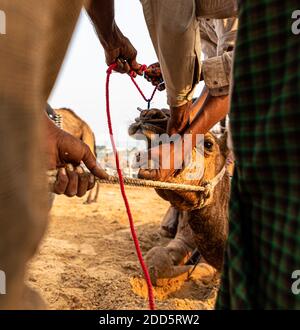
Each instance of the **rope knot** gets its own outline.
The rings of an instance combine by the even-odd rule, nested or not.
[[[204,186],[203,196],[205,200],[206,199],[210,198],[211,193],[212,189],[213,188],[211,183],[210,182],[206,182]]]
[[[145,72],[148,68],[148,66],[144,64],[142,65],[141,66],[140,71],[143,72]]]

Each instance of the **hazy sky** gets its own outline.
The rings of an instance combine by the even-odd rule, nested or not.
[[[53,108],[66,107],[71,108],[83,118],[92,128],[95,133],[97,145],[108,144],[109,140],[105,112],[105,73],[107,68],[104,58],[104,53],[86,13],[82,12],[75,31],[63,66],[49,101]],[[133,85],[128,76],[116,73],[111,76],[111,106],[113,126],[119,145],[124,146],[131,140],[127,134],[127,127],[138,115],[137,107],[146,108],[146,104]],[[128,37],[138,52],[138,61],[143,64],[151,64],[157,61],[155,53],[145,23],[141,5],[138,0],[115,0],[117,23],[124,35]],[[159,108],[167,106],[165,92],[158,92],[151,106]],[[147,96],[152,94],[153,89],[152,85],[139,76],[138,82]]]

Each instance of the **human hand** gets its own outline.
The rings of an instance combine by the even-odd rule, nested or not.
[[[147,81],[151,82],[153,86],[158,86],[158,90],[161,91],[162,91],[165,89],[165,85],[161,71],[160,65],[157,61],[157,63],[151,64],[147,69],[144,74],[144,77]]]
[[[57,179],[53,187],[53,192],[59,194],[64,194],[71,197],[76,195],[80,197],[84,195],[89,190],[93,188],[95,184],[95,176],[101,178],[107,178],[108,174],[96,164],[96,159],[87,145],[78,139],[67,133],[55,126],[53,122],[48,117],[46,118],[47,132],[47,142],[46,151],[48,158],[48,169],[58,169]],[[80,165],[82,163],[89,169],[90,173],[86,173]]]
[[[128,38],[125,37],[116,26],[112,35],[111,39],[104,48],[105,52],[106,62],[108,66],[116,62],[117,66],[114,70],[120,73],[132,73],[134,78],[137,74],[142,76],[142,65],[136,61],[137,52],[131,43]]]

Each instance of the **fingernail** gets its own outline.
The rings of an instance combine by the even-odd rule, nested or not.
[[[72,164],[67,164],[66,166],[67,170],[73,172],[74,170],[74,168]]]
[[[79,174],[83,174],[84,173],[84,169],[80,166],[76,167],[76,172]]]
[[[61,174],[63,175],[67,175],[66,170],[67,169],[63,168],[61,170]]]

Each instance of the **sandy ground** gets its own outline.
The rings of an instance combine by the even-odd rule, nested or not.
[[[30,265],[28,273],[28,284],[42,294],[50,309],[146,309],[148,305],[145,299],[146,289],[142,276],[131,237],[127,218],[118,186],[101,186],[101,194],[97,204],[83,205],[84,199],[57,196],[51,214],[49,227],[43,242],[38,253]],[[189,278],[187,274],[172,280],[162,280],[155,289],[157,309],[212,309],[215,301],[219,279],[208,280],[200,276],[196,270]],[[160,221],[168,207],[168,203],[160,199],[153,190],[129,187],[127,191],[133,213],[141,248],[144,254],[154,246],[168,243],[166,238],[162,239],[158,233]]]

